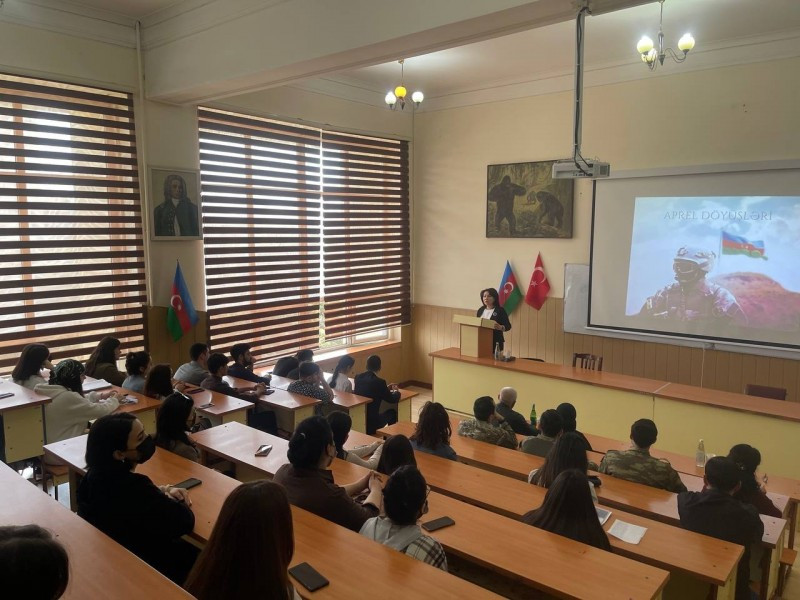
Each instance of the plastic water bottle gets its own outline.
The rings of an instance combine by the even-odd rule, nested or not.
[[[706,460],[706,456],[703,439],[700,439],[697,447],[696,456],[696,466],[700,467],[704,467]]]
[[[534,403],[531,410],[530,417],[531,426],[535,427],[537,422],[536,408]]]
[[[495,344],[494,353],[494,358],[495,360],[499,360],[500,358],[500,352],[499,343],[497,343]]]

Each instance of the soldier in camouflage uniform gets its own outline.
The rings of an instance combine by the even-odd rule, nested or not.
[[[677,493],[687,491],[678,474],[671,466],[668,461],[652,457],[649,452],[649,448],[656,441],[658,432],[655,423],[648,419],[639,419],[632,426],[630,435],[632,443],[631,449],[623,451],[609,450],[600,463],[598,471],[615,477]]]
[[[513,430],[503,417],[496,413],[493,399],[488,396],[477,398],[473,407],[475,418],[461,421],[458,427],[458,434],[465,437],[513,449],[517,449],[517,439]]]

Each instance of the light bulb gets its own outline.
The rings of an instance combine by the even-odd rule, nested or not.
[[[654,47],[653,40],[647,36],[643,36],[637,44],[637,50],[640,54],[645,55],[649,53]]]
[[[397,99],[394,93],[390,91],[386,94],[385,99],[385,103],[390,106],[394,106],[397,100]]]
[[[406,97],[407,93],[407,89],[404,86],[400,85],[395,88],[394,93],[394,94],[398,99],[402,99]]]
[[[695,47],[695,41],[693,37],[690,33],[685,33],[680,39],[678,43],[679,49],[685,53],[687,53]]]
[[[415,104],[419,105],[423,100],[424,98],[424,94],[420,91],[415,91],[412,95],[412,100]]]
[[[648,64],[653,64],[657,57],[657,53],[653,47],[648,52],[641,55],[642,61]]]

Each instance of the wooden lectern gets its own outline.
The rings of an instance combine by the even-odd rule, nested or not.
[[[493,356],[493,333],[495,325],[494,321],[466,315],[454,315],[453,322],[460,324],[460,351],[462,355],[473,357],[489,357]]]

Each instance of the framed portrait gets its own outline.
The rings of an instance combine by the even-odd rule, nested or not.
[[[161,241],[181,241],[202,239],[200,207],[200,186],[199,171],[149,166],[150,205],[148,207],[148,215],[151,239]]]
[[[552,179],[553,161],[530,162],[488,165],[487,174],[486,238],[573,238],[573,205],[574,181],[570,179]]]

